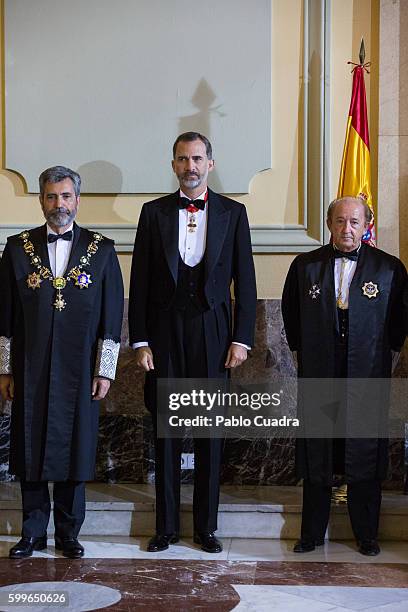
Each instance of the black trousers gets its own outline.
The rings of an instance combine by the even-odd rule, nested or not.
[[[207,378],[208,374],[206,342],[205,338],[203,314],[192,305],[183,310],[173,309],[167,320],[170,324],[169,362],[167,374],[169,378]],[[152,409],[152,414],[155,433],[155,477],[156,499],[156,530],[158,534],[180,533],[180,523],[179,519],[182,439],[157,438],[156,413]],[[217,519],[219,500],[219,483],[223,444],[223,439],[196,439],[194,441],[194,484],[193,511],[194,531],[201,533],[214,532],[217,528]],[[150,384],[160,377],[160,371],[155,362],[154,380],[150,379]],[[225,356],[220,354],[220,360]]]
[[[347,483],[347,505],[353,532],[357,541],[372,539],[377,539],[381,502],[381,481],[376,480]],[[324,485],[313,483],[308,479],[304,479],[303,486],[303,499],[301,537],[307,540],[323,540],[328,525],[332,492],[332,487]],[[347,378],[348,338],[348,310],[338,310],[339,330],[344,332],[344,339],[340,336],[336,339],[335,350],[335,356],[336,378]],[[332,454],[333,474],[345,474],[345,439],[338,438],[332,440]]]
[[[357,541],[372,539],[377,539],[381,500],[381,482],[377,480],[363,482],[351,483],[347,484],[347,501],[349,514],[354,535]],[[328,525],[331,502],[332,487],[313,483],[308,478],[303,481],[303,501],[301,535],[302,539],[311,540],[323,539]]]
[[[53,489],[55,535],[62,538],[77,538],[85,517],[85,483],[72,481],[54,482]],[[23,512],[22,535],[28,537],[40,537],[46,534],[50,516],[51,506],[48,485],[47,481],[32,482],[22,480],[20,484],[21,488]]]

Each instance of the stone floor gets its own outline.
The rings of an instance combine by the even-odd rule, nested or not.
[[[0,560],[0,592],[11,593],[14,584],[14,592],[22,593],[24,588],[42,592],[41,581],[58,592],[63,589],[70,593],[69,611],[103,609],[103,603],[92,590],[85,605],[80,606],[82,584],[88,584],[90,589],[100,586],[107,587],[120,594],[120,601],[106,608],[115,612],[147,609],[151,611],[223,610],[256,611],[303,612],[309,608],[318,612],[374,611],[405,612],[408,608],[408,563],[383,563],[379,557],[376,563],[325,561],[292,561],[208,560],[196,560],[189,558],[157,559],[100,558],[72,561],[61,558],[36,557],[22,561]],[[23,607],[1,605],[0,610],[64,610],[61,606],[42,608],[27,605]]]
[[[308,554],[298,555],[292,552],[294,540],[282,537],[233,537],[223,534],[224,551],[218,555],[203,553],[187,536],[164,553],[146,553],[147,535],[129,536],[138,529],[132,522],[132,517],[138,522],[142,514],[154,514],[153,488],[130,485],[89,485],[88,490],[88,519],[92,521],[98,512],[106,517],[94,523],[105,531],[117,531],[117,521],[126,520],[125,535],[83,533],[80,539],[85,547],[85,559],[68,561],[55,551],[51,532],[46,550],[34,553],[33,558],[17,561],[7,559],[8,549],[18,539],[4,517],[8,514],[18,513],[19,501],[18,488],[14,486],[0,487],[0,513],[4,514],[0,539],[0,611],[44,612],[52,610],[68,610],[72,612],[87,610],[137,611],[147,607],[149,611],[184,612],[196,610],[269,612],[274,609],[280,612],[338,612],[359,611],[406,612],[408,608],[408,538],[381,539],[381,555],[369,559],[358,553],[353,539],[334,539],[330,530],[325,545]],[[293,515],[290,530],[297,537],[301,489],[286,487],[230,487],[223,490],[221,508],[224,534],[228,534],[227,519],[235,516],[234,529],[242,522],[240,530],[249,532],[249,521],[259,522],[257,529],[273,521],[284,531],[288,516]],[[399,493],[386,493],[383,507],[383,527],[389,521],[401,523],[399,534],[406,535],[408,528],[408,499]],[[6,605],[11,593],[23,595],[26,591],[39,593],[64,591],[69,599],[69,606]],[[186,532],[191,511],[191,490],[184,487],[182,495]],[[333,507],[333,519],[348,520],[344,507]],[[109,515],[115,517],[109,529]]]

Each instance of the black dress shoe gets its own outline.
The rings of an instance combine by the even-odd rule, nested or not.
[[[358,543],[358,551],[362,554],[368,556],[375,556],[379,554],[380,552],[380,548],[378,544],[377,540],[373,539],[369,540],[363,540],[359,542]]]
[[[169,544],[173,544],[179,541],[179,534],[157,534],[151,538],[148,544],[147,549],[148,552],[158,552],[163,551],[169,548]]]
[[[17,559],[22,558],[31,557],[34,550],[38,551],[47,548],[47,536],[45,535],[41,537],[29,537],[23,536],[18,543],[11,548],[9,552],[9,558],[13,559]]]
[[[206,552],[213,553],[218,553],[222,552],[223,548],[221,541],[212,533],[195,533],[193,539],[194,543],[201,545],[201,549]]]
[[[56,550],[62,550],[62,555],[68,558],[75,559],[80,558],[84,556],[84,547],[78,542],[77,538],[61,538],[55,535],[55,546]]]
[[[314,540],[299,539],[295,544],[293,550],[293,552],[298,553],[306,553],[315,550],[316,546],[322,546],[324,543],[324,539]]]

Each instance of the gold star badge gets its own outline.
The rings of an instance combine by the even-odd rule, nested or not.
[[[28,287],[34,290],[38,288],[40,288],[40,283],[41,285],[42,281],[40,274],[33,272],[34,273],[28,275],[26,282],[27,282]]]
[[[81,273],[77,275],[75,285],[80,287],[80,289],[84,288],[88,288],[89,284],[92,284],[91,277],[90,279],[90,274],[84,273],[86,272],[81,272]]]
[[[362,287],[363,295],[369,298],[370,299],[376,297],[379,292],[378,285],[370,281],[365,283]]]

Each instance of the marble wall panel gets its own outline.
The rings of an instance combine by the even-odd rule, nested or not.
[[[295,444],[293,439],[287,438],[273,438],[271,439],[243,440],[231,439],[226,441],[224,451],[224,462],[221,474],[221,482],[225,484],[246,485],[293,485],[297,483],[294,466],[295,452]]]
[[[102,414],[100,420],[99,439],[96,466],[96,480],[113,483],[122,481],[138,483],[144,483],[144,475],[143,468],[144,464],[143,449],[143,424],[142,420],[134,416],[115,414]]]

